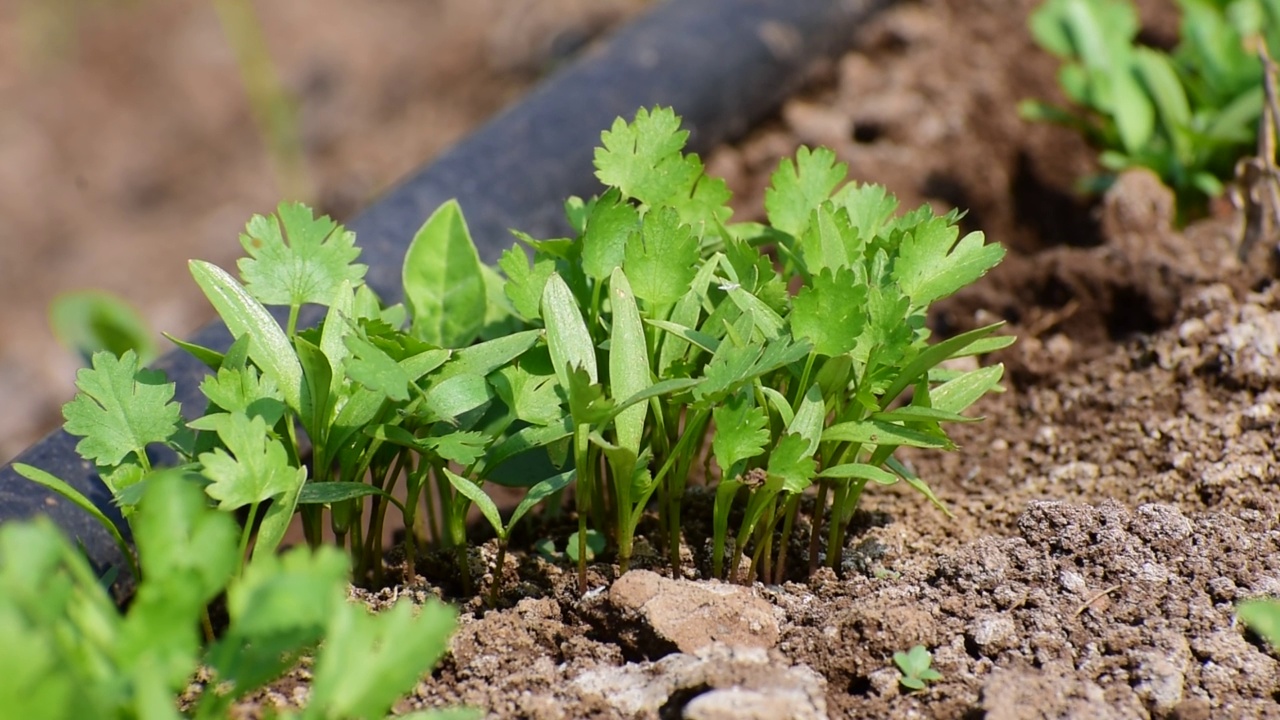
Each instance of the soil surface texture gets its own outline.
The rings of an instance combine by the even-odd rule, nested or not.
[[[474,549],[470,560],[483,592],[500,576],[504,584],[496,610],[477,597],[460,597],[446,560],[423,563],[412,582],[357,596],[376,607],[402,597],[442,596],[462,605],[462,621],[448,657],[399,709],[467,704],[495,718],[807,718],[1177,718],[1280,718],[1280,664],[1275,653],[1235,621],[1234,604],[1247,597],[1280,594],[1276,437],[1280,416],[1280,286],[1235,259],[1236,226],[1228,207],[1182,230],[1174,226],[1172,194],[1148,173],[1127,173],[1100,199],[1076,194],[1075,181],[1095,169],[1094,153],[1066,129],[1024,123],[1016,115],[1017,101],[1032,97],[1058,100],[1055,60],[1036,49],[1025,28],[1033,0],[921,0],[889,8],[859,33],[857,50],[830,64],[813,87],[787,103],[774,120],[707,160],[712,172],[727,176],[742,220],[758,218],[768,173],[801,143],[830,145],[859,180],[886,184],[908,209],[921,203],[969,209],[963,224],[1010,248],[1006,262],[972,288],[940,304],[932,323],[940,335],[1003,319],[1019,343],[984,361],[1006,363],[1006,392],[986,398],[973,410],[986,421],[954,427],[956,454],[916,453],[906,458],[954,513],[949,519],[908,487],[876,488],[864,495],[846,546],[843,567],[775,585],[738,586],[705,578],[707,492],[691,488],[686,573],[677,579],[642,539],[635,570],[620,577],[608,563],[593,566],[585,596],[572,569],[528,553],[512,552],[499,570],[493,542]],[[943,678],[917,693],[902,687],[892,655],[916,645],[928,648]],[[240,709],[246,718],[305,699],[305,669]],[[1172,2],[1140,2],[1147,41],[1169,44],[1177,21]]]

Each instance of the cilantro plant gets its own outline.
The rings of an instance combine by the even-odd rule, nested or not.
[[[1064,61],[1059,77],[1060,86],[1078,109],[1061,109],[1035,100],[1022,103],[1023,117],[1057,122],[1079,129],[1101,150],[1100,162],[1112,174],[1131,167],[1148,167],[1175,189],[1184,211],[1221,194],[1237,160],[1253,149],[1264,100],[1259,45],[1265,45],[1273,57],[1280,53],[1280,0],[1178,0],[1182,15],[1179,45],[1169,54],[1136,43],[1139,27],[1137,13],[1130,0],[1048,0],[1031,17],[1030,28],[1038,44]],[[1104,176],[1093,184],[1103,189],[1114,176]]]
[[[332,547],[314,553],[304,548],[257,558],[239,573],[238,529],[232,516],[209,508],[201,490],[178,470],[152,475],[136,509],[134,528],[144,577],[127,612],[118,610],[78,550],[46,519],[0,527],[0,668],[7,680],[0,685],[0,702],[9,716],[45,720],[65,718],[224,718],[233,703],[286,673],[304,653],[317,652],[310,702],[300,718],[326,719],[382,717],[444,653],[457,613],[441,603],[431,602],[415,614],[407,600],[377,617],[347,600],[347,561]],[[201,637],[200,622],[208,603],[225,591],[229,624],[216,640]],[[200,664],[210,672],[203,690],[182,715],[177,697],[186,692]],[[419,713],[418,720],[447,717],[444,713]]]
[[[923,646],[917,644],[907,652],[895,652],[892,658],[902,674],[899,680],[901,685],[911,690],[920,691],[926,689],[926,683],[943,679],[941,673],[931,667],[932,661],[931,653]]]

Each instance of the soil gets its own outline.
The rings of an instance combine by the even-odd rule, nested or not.
[[[696,530],[706,495],[693,491],[685,575],[675,579],[656,556],[620,578],[610,564],[593,565],[588,594],[579,594],[573,570],[528,553],[508,554],[498,610],[456,592],[444,560],[422,565],[412,582],[359,596],[376,606],[404,597],[445,596],[465,611],[450,655],[400,708],[468,704],[499,718],[1235,718],[1280,718],[1280,664],[1275,653],[1235,621],[1233,604],[1246,597],[1280,594],[1280,535],[1274,489],[1280,474],[1274,448],[1280,413],[1280,286],[1235,259],[1235,220],[1226,209],[1183,230],[1172,227],[1172,195],[1149,174],[1126,173],[1103,199],[1080,196],[1073,183],[1094,168],[1093,152],[1066,130],[1020,122],[1015,104],[1028,96],[1055,99],[1055,62],[1036,50],[1024,28],[1032,0],[922,0],[889,8],[860,32],[857,47],[747,139],[715,152],[708,165],[730,180],[742,219],[757,217],[768,171],[802,142],[832,146],[859,179],[884,183],[908,206],[968,207],[964,223],[1011,248],[1006,262],[974,287],[942,303],[932,321],[939,335],[1002,319],[1020,342],[986,361],[1007,363],[1006,392],[985,398],[975,410],[987,419],[953,429],[960,452],[907,457],[955,515],[949,519],[908,488],[877,488],[863,497],[840,569],[777,585],[738,586],[703,580],[704,539]],[[903,689],[891,656],[919,644],[927,647],[942,678],[920,693]],[[1172,3],[1141,2],[1147,41],[1168,44],[1174,23]],[[242,709],[247,717],[303,697],[301,673]],[[495,578],[491,542],[469,558],[484,590]]]

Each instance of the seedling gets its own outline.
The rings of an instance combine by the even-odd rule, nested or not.
[[[927,683],[942,680],[942,675],[931,667],[932,659],[931,653],[922,645],[916,645],[907,652],[895,652],[892,658],[902,674],[899,681],[902,686],[914,691],[921,691],[927,688]]]
[[[1280,0],[1178,0],[1182,15],[1180,44],[1169,54],[1135,43],[1139,28],[1136,10],[1129,0],[1049,0],[1031,16],[1030,28],[1038,44],[1065,61],[1058,79],[1067,96],[1080,109],[1062,109],[1036,101],[1024,102],[1020,109],[1025,118],[1058,122],[1080,130],[1101,150],[1100,162],[1110,174],[1132,167],[1149,167],[1178,193],[1182,215],[1221,194],[1237,160],[1251,151],[1263,106],[1262,67],[1256,47],[1264,44],[1273,55],[1280,53]],[[1108,174],[1091,184],[1102,190],[1114,176]]]
[[[1280,603],[1271,597],[1244,601],[1237,608],[1237,615],[1242,622],[1268,642],[1272,648],[1280,649]]]

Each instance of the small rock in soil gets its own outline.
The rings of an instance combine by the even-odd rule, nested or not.
[[[779,626],[772,606],[746,588],[714,581],[672,580],[646,570],[635,570],[624,575],[614,583],[609,592],[610,603],[619,610],[623,623],[640,626],[632,631],[619,634],[632,637],[634,650],[647,657],[658,656],[675,649],[689,654],[717,642],[733,647],[771,648],[778,642]]]
[[[642,718],[685,718],[690,720],[824,720],[828,717],[825,700],[826,683],[820,675],[805,665],[791,666],[778,655],[761,648],[737,648],[714,642],[693,654],[677,653],[657,661],[591,670],[574,679],[573,686],[584,698],[604,701],[622,716]]]

